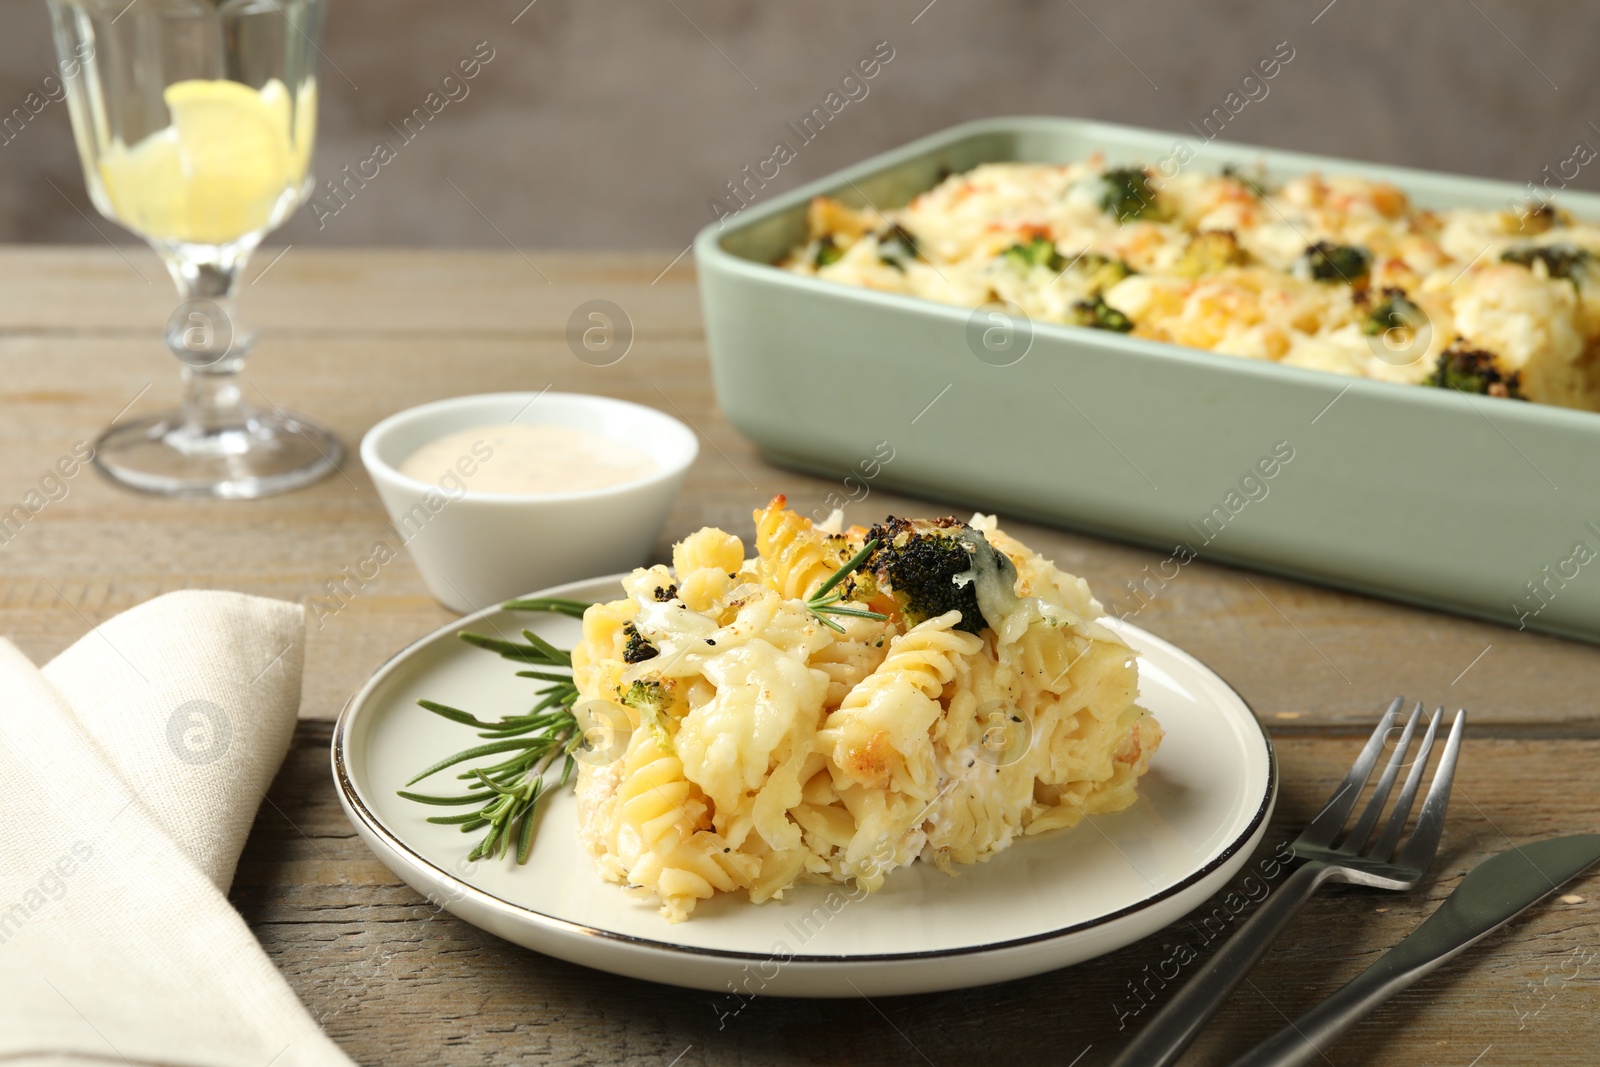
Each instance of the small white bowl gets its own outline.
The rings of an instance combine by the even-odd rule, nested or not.
[[[402,411],[379,422],[363,438],[359,452],[400,538],[408,549],[429,591],[445,606],[462,613],[483,609],[526,592],[589,577],[629,570],[644,563],[699,447],[694,432],[676,419],[645,406],[601,396],[548,392],[483,394],[445,399]],[[503,494],[442,487],[401,474],[399,467],[416,450],[441,436],[475,427],[509,423],[564,426],[591,431],[646,453],[659,469],[638,480],[594,490],[555,494]]]

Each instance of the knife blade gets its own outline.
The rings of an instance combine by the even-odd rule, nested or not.
[[[1580,834],[1544,840],[1497,854],[1472,869],[1434,914],[1368,969],[1289,1026],[1282,1029],[1235,1062],[1234,1067],[1297,1067],[1317,1059],[1344,1033],[1377,1006],[1426,975],[1600,861],[1600,834]]]

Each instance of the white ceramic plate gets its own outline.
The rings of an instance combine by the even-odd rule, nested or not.
[[[464,862],[475,836],[424,821],[441,810],[395,796],[411,774],[474,741],[471,732],[416,706],[424,697],[470,710],[483,719],[528,707],[533,683],[514,676],[515,665],[455,638],[461,628],[515,637],[524,626],[565,648],[578,639],[579,622],[565,617],[504,612],[497,608],[466,617],[414,643],[390,660],[353,696],[338,719],[332,746],[333,771],[342,804],[359,834],[387,866],[428,899],[497,936],[559,958],[627,976],[700,989],[784,996],[891,995],[962,988],[1038,974],[1116,950],[1180,918],[1227,884],[1262,838],[1276,796],[1276,765],[1270,743],[1249,707],[1223,680],[1190,655],[1139,628],[1110,619],[1110,623],[1140,654],[1140,699],[1159,719],[1167,735],[1132,809],[1019,843],[954,878],[923,864],[891,874],[880,893],[858,897],[850,887],[804,886],[759,907],[730,895],[701,903],[690,921],[673,925],[598,876],[575,834],[575,804],[569,788],[549,797],[526,867],[507,859]],[[564,586],[549,593],[591,601],[622,596],[616,576]]]

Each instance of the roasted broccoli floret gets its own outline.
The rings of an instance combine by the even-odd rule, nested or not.
[[[1506,250],[1500,258],[1504,262],[1517,264],[1532,270],[1534,263],[1543,263],[1548,277],[1576,281],[1586,269],[1592,256],[1589,250],[1570,245],[1554,244],[1545,246],[1523,246]]]
[[[1136,272],[1125,262],[1117,258],[1094,252],[1085,252],[1072,265],[1073,273],[1085,276],[1095,294],[1102,292]]]
[[[1520,394],[1520,372],[1516,371],[1506,374],[1497,366],[1497,357],[1489,351],[1469,348],[1463,339],[1458,338],[1440,356],[1436,367],[1425,384],[1467,393],[1514,399],[1527,399]]]
[[[895,222],[877,236],[880,261],[903,272],[908,263],[920,257],[920,248],[918,238],[899,224]]]
[[[1035,236],[1026,244],[1020,243],[1012,245],[1001,254],[1004,259],[1024,270],[1037,266],[1045,266],[1058,273],[1068,270],[1084,279],[1092,292],[1099,293],[1136,272],[1125,261],[1101,253],[1086,251],[1070,258],[1061,254],[1053,242],[1043,236]]]
[[[1124,313],[1109,305],[1102,296],[1096,295],[1090,300],[1079,301],[1073,304],[1071,322],[1076,325],[1124,333],[1129,332],[1134,328],[1134,324]]]
[[[1374,307],[1362,325],[1362,332],[1369,336],[1380,336],[1395,328],[1418,330],[1428,322],[1427,315],[1398,288],[1390,287],[1383,290],[1384,299]]]
[[[1234,233],[1226,230],[1214,230],[1196,234],[1189,242],[1182,257],[1176,267],[1175,272],[1186,277],[1195,278],[1216,272],[1231,266],[1241,266],[1249,263],[1249,256],[1240,245]]]
[[[1305,253],[1305,261],[1313,280],[1329,282],[1341,282],[1352,285],[1363,284],[1369,273],[1372,255],[1365,249],[1358,246],[1339,245],[1326,241],[1319,241],[1309,246]]]
[[[814,267],[821,268],[836,262],[844,256],[845,249],[836,242],[832,234],[823,236],[819,241],[814,260]]]
[[[1013,244],[1001,254],[1006,260],[1023,270],[1027,270],[1035,266],[1042,266],[1059,273],[1069,262],[1061,255],[1054,242],[1047,237],[1037,234],[1029,242]]]
[[[630,664],[638,663],[659,656],[659,650],[638,631],[633,622],[627,622],[624,627],[625,643],[623,657],[624,661]]]
[[[1158,209],[1156,194],[1150,187],[1148,174],[1143,168],[1119,168],[1106,171],[1103,176],[1104,188],[1099,206],[1121,223],[1134,219],[1157,217]]]
[[[977,635],[990,624],[978,606],[977,582],[970,578],[980,551],[994,556],[1004,575],[1015,582],[1015,570],[1003,553],[994,551],[980,531],[956,519],[910,520],[891,517],[869,530],[867,541],[878,540],[878,546],[863,567],[876,592],[891,595],[905,617],[912,625],[956,609],[962,613],[956,628]]]
[[[633,682],[629,688],[621,694],[621,702],[638,711],[647,707],[663,713],[666,709],[668,701],[662,681],[655,679],[642,679]]]
[[[1221,175],[1242,185],[1258,198],[1265,198],[1268,194],[1266,188],[1261,182],[1246,175],[1235,164],[1225,164],[1221,169]]]
[[[670,716],[671,694],[660,680],[646,679],[633,682],[627,691],[620,693],[620,702],[638,712],[640,724],[654,732],[662,750],[669,752],[673,750],[672,738],[665,723]]]

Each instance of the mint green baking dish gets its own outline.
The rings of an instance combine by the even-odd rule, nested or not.
[[[694,244],[717,397],[729,419],[778,465],[842,478],[840,497],[857,497],[872,484],[1150,546],[1163,557],[1124,589],[1099,592],[1121,614],[1159,596],[1191,558],[1216,560],[1583,640],[1600,642],[1600,534],[1600,414],[1374,381],[1202,352],[1095,330],[1035,322],[1025,356],[1005,366],[976,357],[971,310],[802,277],[770,266],[803,237],[805,205],[820,193],[860,206],[898,207],[945,175],[997,160],[1071,162],[1099,149],[1115,164],[1168,159],[1180,141],[1194,153],[1190,168],[1262,164],[1270,181],[1311,170],[1391,180],[1423,207],[1505,207],[1522,199],[1523,189],[1504,183],[1271,150],[1081,120],[1026,116],[958,125],[739,212],[701,231]],[[1600,195],[1563,193],[1560,202],[1580,217],[1600,217]]]

